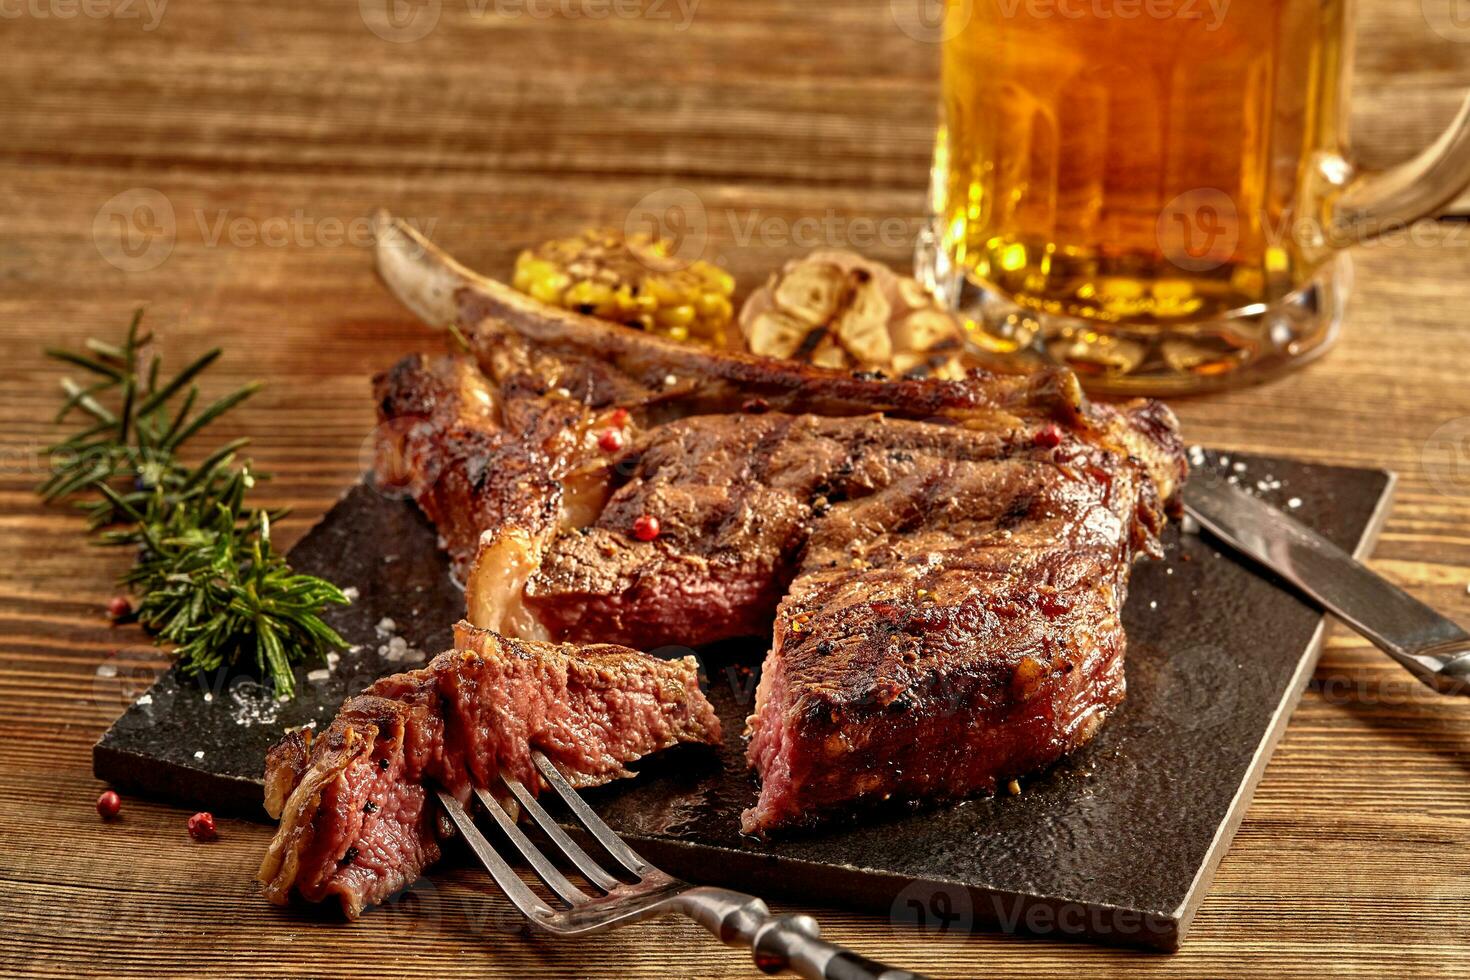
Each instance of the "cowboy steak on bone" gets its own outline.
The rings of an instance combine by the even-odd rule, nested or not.
[[[411,356],[374,381],[380,414],[378,478],[406,489],[435,523],[466,589],[469,621],[509,636],[558,642],[693,646],[740,635],[772,637],[749,723],[749,762],[763,777],[759,801],[741,819],[747,833],[810,824],[874,800],[958,800],[1046,766],[1088,740],[1124,695],[1122,609],[1133,559],[1158,551],[1158,535],[1187,468],[1173,415],[1157,401],[1110,407],[1087,402],[1071,372],[1059,368],[1019,377],[974,373],[964,381],[888,379],[688,346],[550,307],[464,269],[406,226],[383,218],[379,227],[379,270],[396,294],[430,322],[459,322],[471,347],[463,356]],[[656,517],[659,535],[641,541],[633,522]],[[623,437],[614,452],[600,436],[611,428]]]

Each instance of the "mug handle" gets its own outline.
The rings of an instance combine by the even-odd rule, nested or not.
[[[1321,171],[1328,182],[1341,189],[1327,214],[1330,233],[1328,244],[1337,247],[1367,241],[1391,229],[1435,215],[1470,185],[1470,95],[1453,122],[1436,142],[1409,161],[1380,172],[1357,173],[1340,157],[1326,162]]]

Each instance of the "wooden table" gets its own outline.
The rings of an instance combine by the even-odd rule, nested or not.
[[[921,212],[934,96],[934,49],[899,32],[885,1],[702,0],[688,24],[674,0],[649,7],[646,18],[568,19],[547,2],[419,0],[399,12],[440,18],[426,37],[405,42],[425,21],[370,19],[398,42],[375,36],[361,14],[382,0],[131,3],[13,0],[0,8],[0,328],[8,370],[0,378],[0,623],[0,880],[0,975],[320,975],[752,977],[745,955],[713,944],[696,926],[672,920],[570,945],[517,936],[507,906],[468,871],[440,873],[429,899],[349,925],[265,905],[251,877],[270,828],[224,820],[217,844],[191,844],[181,810],[133,798],[111,825],[95,816],[90,744],[165,660],[133,628],[110,629],[102,610],[124,558],[87,547],[71,514],[37,505],[35,452],[52,438],[58,369],[39,356],[43,344],[117,335],[138,303],[178,359],[223,343],[215,385],[262,377],[271,383],[221,434],[252,433],[254,459],[277,475],[260,497],[296,509],[281,535],[296,537],[361,470],[372,416],[365,379],[400,354],[435,342],[372,277],[361,220],[379,204],[415,219],[484,270],[504,272],[520,246],[597,221],[619,224],[647,193],[687,188],[706,208],[712,253],[749,285],[802,245],[762,231],[761,220],[833,216],[843,237],[859,216],[905,221]],[[835,939],[939,977],[1140,973],[1175,976],[1470,975],[1470,704],[1435,699],[1357,639],[1337,634],[1272,763],[1184,951],[1172,957],[988,935],[925,935],[870,916],[813,908]],[[1446,219],[1424,240],[1359,249],[1357,303],[1343,341],[1328,359],[1275,385],[1179,404],[1191,441],[1399,471],[1400,495],[1374,567],[1441,609],[1470,621],[1470,469],[1425,446],[1434,432],[1470,433],[1470,224]],[[1365,161],[1401,160],[1447,121],[1470,74],[1470,46],[1434,37],[1415,3],[1363,2],[1357,118]],[[881,240],[870,252],[902,266],[905,245]],[[133,252],[119,252],[117,216],[133,219]],[[1424,0],[1426,16],[1447,16],[1449,0]]]

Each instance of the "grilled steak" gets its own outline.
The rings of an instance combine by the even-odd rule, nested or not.
[[[693,348],[551,308],[464,271],[400,229],[389,229],[379,255],[384,275],[416,309],[433,314],[452,295],[473,347],[473,356],[407,360],[375,382],[384,418],[380,471],[407,460],[407,482],[436,523],[465,578],[470,621],[520,636],[649,647],[773,633],[750,727],[749,761],[763,776],[761,798],[742,821],[749,832],[815,822],[838,811],[884,799],[928,800],[962,798],[1047,765],[1087,740],[1123,695],[1123,637],[1119,617],[1134,556],[1158,551],[1157,536],[1186,471],[1176,425],[1167,408],[1150,401],[1114,408],[1086,403],[1071,373],[1059,370],[1020,377],[975,374],[961,382],[853,377],[798,364]],[[659,536],[643,541],[632,530],[644,514],[658,519]],[[621,448],[598,435],[620,425]]]
[[[267,761],[266,806],[281,823],[259,873],[269,899],[284,904],[293,888],[312,902],[335,896],[350,917],[414,881],[440,855],[431,783],[467,800],[471,785],[494,787],[502,771],[535,788],[539,781],[529,755],[534,747],[552,758],[575,786],[594,786],[628,774],[625,764],[681,742],[719,743],[721,725],[699,688],[694,658],[666,661],[615,645],[562,646],[508,638],[461,623],[455,628],[455,647],[420,669],[382,679],[344,704],[328,731],[316,738],[298,731],[273,749]]]

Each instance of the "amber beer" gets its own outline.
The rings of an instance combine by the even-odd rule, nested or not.
[[[1324,256],[1297,220],[1319,209],[1323,185],[1313,174],[1338,157],[1343,0],[951,0],[947,13],[944,64],[943,208],[950,251],[976,277],[1028,308],[1098,321],[1160,326],[1219,315],[1276,299],[1300,288]]]

